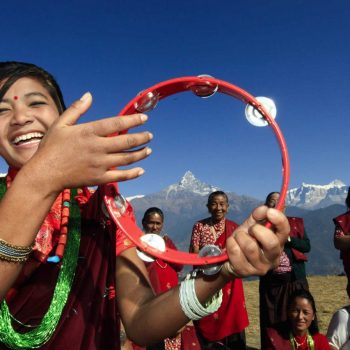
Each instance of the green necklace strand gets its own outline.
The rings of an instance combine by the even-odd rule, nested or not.
[[[32,330],[25,333],[20,333],[15,331],[12,325],[12,318],[6,301],[2,301],[0,307],[0,341],[8,347],[12,349],[27,349],[38,348],[45,344],[51,337],[57,326],[64,308],[68,299],[74,277],[77,264],[80,242],[81,223],[80,210],[74,198],[75,191],[72,191],[70,203],[70,211],[68,235],[68,240],[57,281],[52,300],[50,305],[40,324]],[[0,180],[0,197],[2,197],[6,191],[6,180],[4,178]]]

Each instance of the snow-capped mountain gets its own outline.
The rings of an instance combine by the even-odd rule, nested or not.
[[[164,190],[167,192],[167,198],[170,194],[172,196],[177,193],[186,191],[201,195],[206,196],[212,192],[219,190],[219,188],[205,183],[196,178],[191,171],[187,171],[182,178],[179,183],[171,185]]]
[[[332,219],[346,210],[344,204],[348,188],[342,181],[336,180],[325,186],[302,183],[301,187],[292,189],[288,193],[288,204],[286,214],[292,216],[298,216],[304,219],[305,227],[311,242],[312,249],[309,255],[309,261],[307,265],[308,274],[339,274],[343,268],[339,256],[339,252],[333,247],[332,238],[334,227]],[[208,211],[206,206],[208,194],[219,189],[216,186],[205,184],[194,176],[191,172],[187,171],[177,184],[173,184],[157,192],[143,196],[135,196],[132,201],[137,221],[140,227],[145,210],[153,206],[161,208],[165,214],[164,230],[174,241],[180,250],[187,251],[189,245],[193,224],[197,221],[208,216]],[[261,200],[239,195],[232,192],[226,192],[228,196],[230,205],[227,218],[239,223],[243,222],[253,209],[261,204]]]
[[[301,187],[297,188],[290,189],[287,194],[287,206],[294,206],[306,209],[315,209],[324,208],[333,204],[344,204],[346,196],[347,196],[348,188],[341,180],[335,180],[330,183],[326,185],[318,185],[302,183]]]
[[[348,186],[344,184],[341,180],[335,180],[326,185],[319,185],[302,183],[300,187],[288,190],[286,200],[287,206],[311,210],[324,208],[334,204],[339,204],[344,205],[348,190]],[[159,193],[164,200],[169,200],[180,197],[184,200],[189,199],[192,195],[207,196],[212,192],[219,190],[221,189],[219,187],[205,183],[195,177],[191,171],[186,171],[186,172],[178,183],[169,185],[166,189],[161,189]],[[127,197],[128,200],[142,199],[143,195],[137,195],[139,196]],[[236,204],[231,202],[231,206]]]

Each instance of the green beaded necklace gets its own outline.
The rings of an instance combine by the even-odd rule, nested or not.
[[[32,330],[25,333],[16,332],[13,328],[12,323],[12,318],[6,301],[2,301],[0,307],[0,341],[8,347],[12,349],[27,349],[38,348],[45,344],[50,339],[58,324],[64,307],[69,296],[74,277],[77,264],[80,242],[81,223],[80,210],[74,198],[76,191],[72,192],[70,203],[69,231],[68,240],[57,281],[52,300],[48,310],[44,316],[41,323]],[[0,181],[0,197],[2,197],[6,191],[6,183],[3,177]]]
[[[307,333],[307,338],[306,336],[307,344],[307,348],[311,350],[313,350],[315,349],[314,345],[314,341],[312,337],[309,332],[308,330]],[[292,332],[289,333],[290,341],[291,345],[293,350],[295,350],[300,346],[303,344],[298,344],[296,349],[295,345],[296,341],[294,337]]]

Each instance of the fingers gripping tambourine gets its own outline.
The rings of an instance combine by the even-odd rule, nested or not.
[[[205,75],[196,77],[194,76],[177,78],[165,81],[155,85],[141,92],[125,106],[119,115],[125,115],[149,112],[156,106],[159,101],[169,96],[186,91],[191,91],[196,95],[203,98],[209,97],[216,93],[222,93],[233,97],[240,100],[246,104],[245,114],[249,122],[256,126],[262,126],[269,125],[272,129],[277,139],[280,149],[282,157],[282,184],[280,192],[280,198],[276,208],[281,209],[284,203],[288,187],[290,168],[287,148],[283,135],[274,119],[276,112],[273,102],[269,98],[259,97],[255,98],[247,92],[240,88],[227,82]],[[160,248],[156,243],[157,248],[145,242],[144,233],[136,224],[129,215],[125,215],[126,202],[122,197],[113,195],[106,195],[105,199],[108,209],[110,215],[117,225],[139,249],[149,255],[171,262],[183,264],[198,265],[206,265],[217,264],[228,259],[228,255],[224,252],[208,251],[197,254],[182,252],[167,248],[164,245]]]

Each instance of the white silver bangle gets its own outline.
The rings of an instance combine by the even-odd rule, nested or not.
[[[204,306],[200,303],[197,297],[195,290],[195,278],[185,279],[185,280],[181,282],[179,295],[181,307],[183,311],[188,318],[192,320],[198,320],[204,317],[209,315],[218,310],[221,305],[222,301],[222,290],[220,290],[207,301]]]

